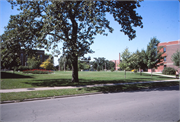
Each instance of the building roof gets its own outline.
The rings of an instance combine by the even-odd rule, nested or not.
[[[164,46],[169,45],[180,44],[180,41],[176,40],[178,41],[172,41],[159,43],[158,46]]]

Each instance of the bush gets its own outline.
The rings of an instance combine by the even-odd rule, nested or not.
[[[43,63],[39,66],[45,69],[50,70],[54,69],[54,67],[52,63],[51,64],[51,59],[47,59],[46,61],[42,62]]]
[[[39,69],[39,67],[41,63],[41,61],[39,57],[35,58],[37,57],[31,57],[33,58],[28,58],[27,62],[29,67],[31,67],[33,69]]]
[[[162,74],[169,75],[175,75],[176,70],[174,68],[170,67],[166,67],[165,69],[164,67],[164,71],[163,69]]]
[[[114,70],[114,68],[111,68],[111,72],[115,71]]]
[[[23,73],[27,73],[38,74],[47,74],[52,73],[54,72],[50,70],[38,69],[34,69],[30,70],[24,70]]]
[[[32,69],[27,66],[20,66],[19,65],[18,70],[22,71]]]

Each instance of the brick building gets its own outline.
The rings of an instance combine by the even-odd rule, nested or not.
[[[120,52],[119,55],[119,60],[109,60],[115,63],[115,67],[114,67],[116,71],[120,68],[119,65],[121,61],[120,58]]]
[[[21,50],[20,53],[20,58],[22,67],[23,66],[27,66],[28,65],[27,62],[28,55],[26,55],[24,50]],[[48,55],[44,55],[44,50],[36,50],[36,54],[40,57],[41,62],[43,62],[50,57]]]
[[[159,51],[163,52],[162,51],[166,52],[161,56],[165,56],[164,60],[162,61],[163,63],[163,65],[159,65],[157,69],[155,69],[155,72],[162,72],[165,67],[171,67],[179,71],[180,73],[180,68],[177,66],[173,65],[173,61],[171,60],[171,56],[172,56],[174,52],[175,54],[178,49],[180,52],[180,41],[169,41],[171,42],[167,42],[159,43],[158,46],[163,46],[163,48]]]

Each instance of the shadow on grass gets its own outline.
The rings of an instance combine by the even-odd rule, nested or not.
[[[108,93],[123,92],[127,91],[130,92],[145,91],[152,91],[156,90],[160,91],[175,90],[179,90],[179,82],[160,82],[158,83],[153,83],[141,84],[125,85],[110,86],[98,87],[89,87],[84,89],[87,91],[91,91],[96,90],[97,92]]]
[[[124,80],[110,80],[112,81],[99,80],[95,81],[93,80],[79,79],[79,82],[71,82],[71,79],[48,79],[44,80],[36,80],[32,82],[24,82],[27,84],[31,84],[33,86],[38,87],[36,86],[41,87],[47,87],[62,86],[84,86],[89,85],[100,84],[115,83],[121,83],[119,82],[123,83],[128,81]]]
[[[1,79],[5,79],[16,78],[34,78],[30,76],[26,76],[18,74],[6,72],[1,72]]]
[[[29,84],[35,87],[53,87],[57,86],[55,87],[60,86],[84,86],[89,85],[102,84],[106,84],[110,83],[114,84],[119,83],[136,82],[140,82],[144,81],[144,82],[148,81],[152,81],[154,79],[148,78],[135,78],[131,79],[127,79],[113,80],[102,80],[86,79],[79,79],[79,80],[78,84],[77,82],[71,82],[71,79],[49,79],[37,80],[32,81],[34,82],[29,81],[31,82],[25,82],[23,83]]]

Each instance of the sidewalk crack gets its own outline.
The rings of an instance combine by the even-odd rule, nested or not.
[[[34,118],[33,122],[37,121],[36,120],[37,115],[36,114],[34,110],[32,112],[34,116]]]

